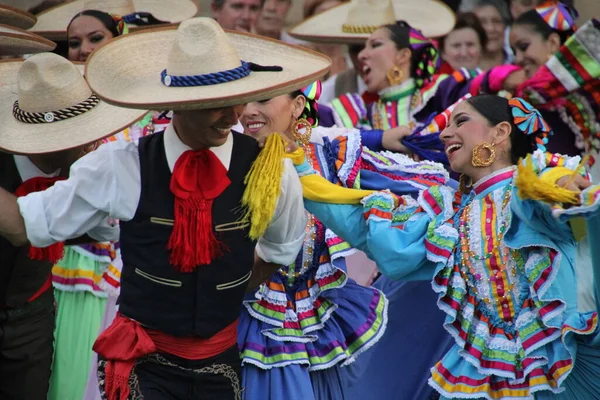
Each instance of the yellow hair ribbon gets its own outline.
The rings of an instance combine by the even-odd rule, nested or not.
[[[267,137],[265,144],[245,178],[244,183],[247,185],[242,198],[242,205],[247,208],[241,221],[250,222],[250,238],[257,239],[263,235],[267,228],[274,214],[281,187],[281,181],[284,170],[285,143],[282,137],[278,133],[274,133]]]

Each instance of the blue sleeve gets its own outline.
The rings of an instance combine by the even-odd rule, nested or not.
[[[435,265],[427,261],[424,240],[429,221],[427,217],[413,219],[404,224],[402,230],[394,226],[390,220],[369,217],[366,223],[364,217],[365,208],[359,205],[337,205],[305,200],[305,207],[310,212],[326,226],[350,244],[354,248],[364,251],[371,260],[375,261],[379,269],[383,274],[391,279],[414,280],[432,280]]]
[[[376,130],[364,130],[360,130],[362,144],[371,150],[377,152],[384,150],[382,143],[383,135],[384,131],[375,129]]]
[[[323,203],[305,199],[304,202],[306,210],[312,214],[328,228],[343,239],[349,243],[352,247],[365,252],[369,258],[373,259],[369,251],[366,243],[367,235],[367,228],[363,216],[363,207],[360,205],[346,205]]]

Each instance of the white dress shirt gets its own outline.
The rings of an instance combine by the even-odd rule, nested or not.
[[[94,239],[100,241],[118,241],[118,235],[114,230],[96,229],[108,218],[130,221],[135,216],[141,193],[140,165],[137,141],[129,143],[116,141],[101,146],[72,165],[69,179],[58,182],[46,191],[31,194],[18,199],[21,214],[24,218],[28,239],[35,247],[45,247],[53,243],[80,236],[87,233]],[[294,261],[303,243],[306,220],[302,195],[302,188],[291,160],[284,159],[285,167],[281,182],[281,190],[274,215],[263,237],[258,240],[256,252],[263,261],[286,265]],[[171,123],[164,132],[164,144],[166,157],[171,173],[178,158],[186,151],[191,149],[180,141]],[[224,145],[210,149],[219,159],[225,167],[229,169],[234,136],[230,135]]]

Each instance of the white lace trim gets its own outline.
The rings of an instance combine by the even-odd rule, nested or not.
[[[339,170],[338,175],[345,186],[347,186],[349,177],[356,163],[362,146],[361,141],[360,133],[356,131],[350,131],[347,136],[347,142],[345,156],[346,154],[346,159]]]

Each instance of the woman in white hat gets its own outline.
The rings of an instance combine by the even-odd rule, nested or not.
[[[13,60],[0,63],[1,82],[0,87],[2,128],[0,132],[0,161],[3,172],[0,187],[18,196],[42,190],[67,177],[70,165],[86,151],[90,145],[130,124],[143,115],[143,111],[123,109],[105,104],[93,94],[82,75],[83,69],[50,52],[31,56],[27,61]],[[63,244],[36,247],[11,245],[6,239],[0,239],[1,269],[0,285],[2,317],[1,328],[3,335],[0,348],[0,393],[3,398],[12,399],[25,398],[34,400],[47,398],[53,351],[55,311],[50,272],[53,264],[61,258],[64,250]],[[108,225],[97,229],[108,234],[119,234]]]
[[[265,263],[284,264],[292,263],[301,245],[306,222],[297,175],[290,163],[270,156],[272,151],[284,152],[280,136],[271,136],[262,152],[252,138],[230,132],[246,102],[284,94],[314,81],[325,73],[331,62],[318,54],[278,42],[242,33],[225,33],[213,19],[197,18],[185,21],[178,27],[164,27],[119,37],[96,50],[87,61],[86,76],[92,88],[105,100],[138,109],[174,109],[173,121],[164,132],[147,136],[134,143],[112,142],[85,156],[73,166],[69,179],[47,191],[18,200],[25,218],[2,215],[0,232],[22,232],[11,237],[16,244],[28,240],[37,245],[48,244],[90,230],[107,215],[119,219],[123,263],[119,312],[112,326],[99,337],[94,347],[102,359],[99,372],[103,395],[111,400],[139,396],[159,398],[157,393],[168,393],[175,398],[240,399],[241,391],[239,376],[240,365],[235,333],[240,307],[256,259],[262,270]],[[0,191],[0,205],[15,205],[12,197]],[[144,62],[150,53],[158,55],[150,62]],[[41,220],[33,217],[40,212],[46,216]]]

